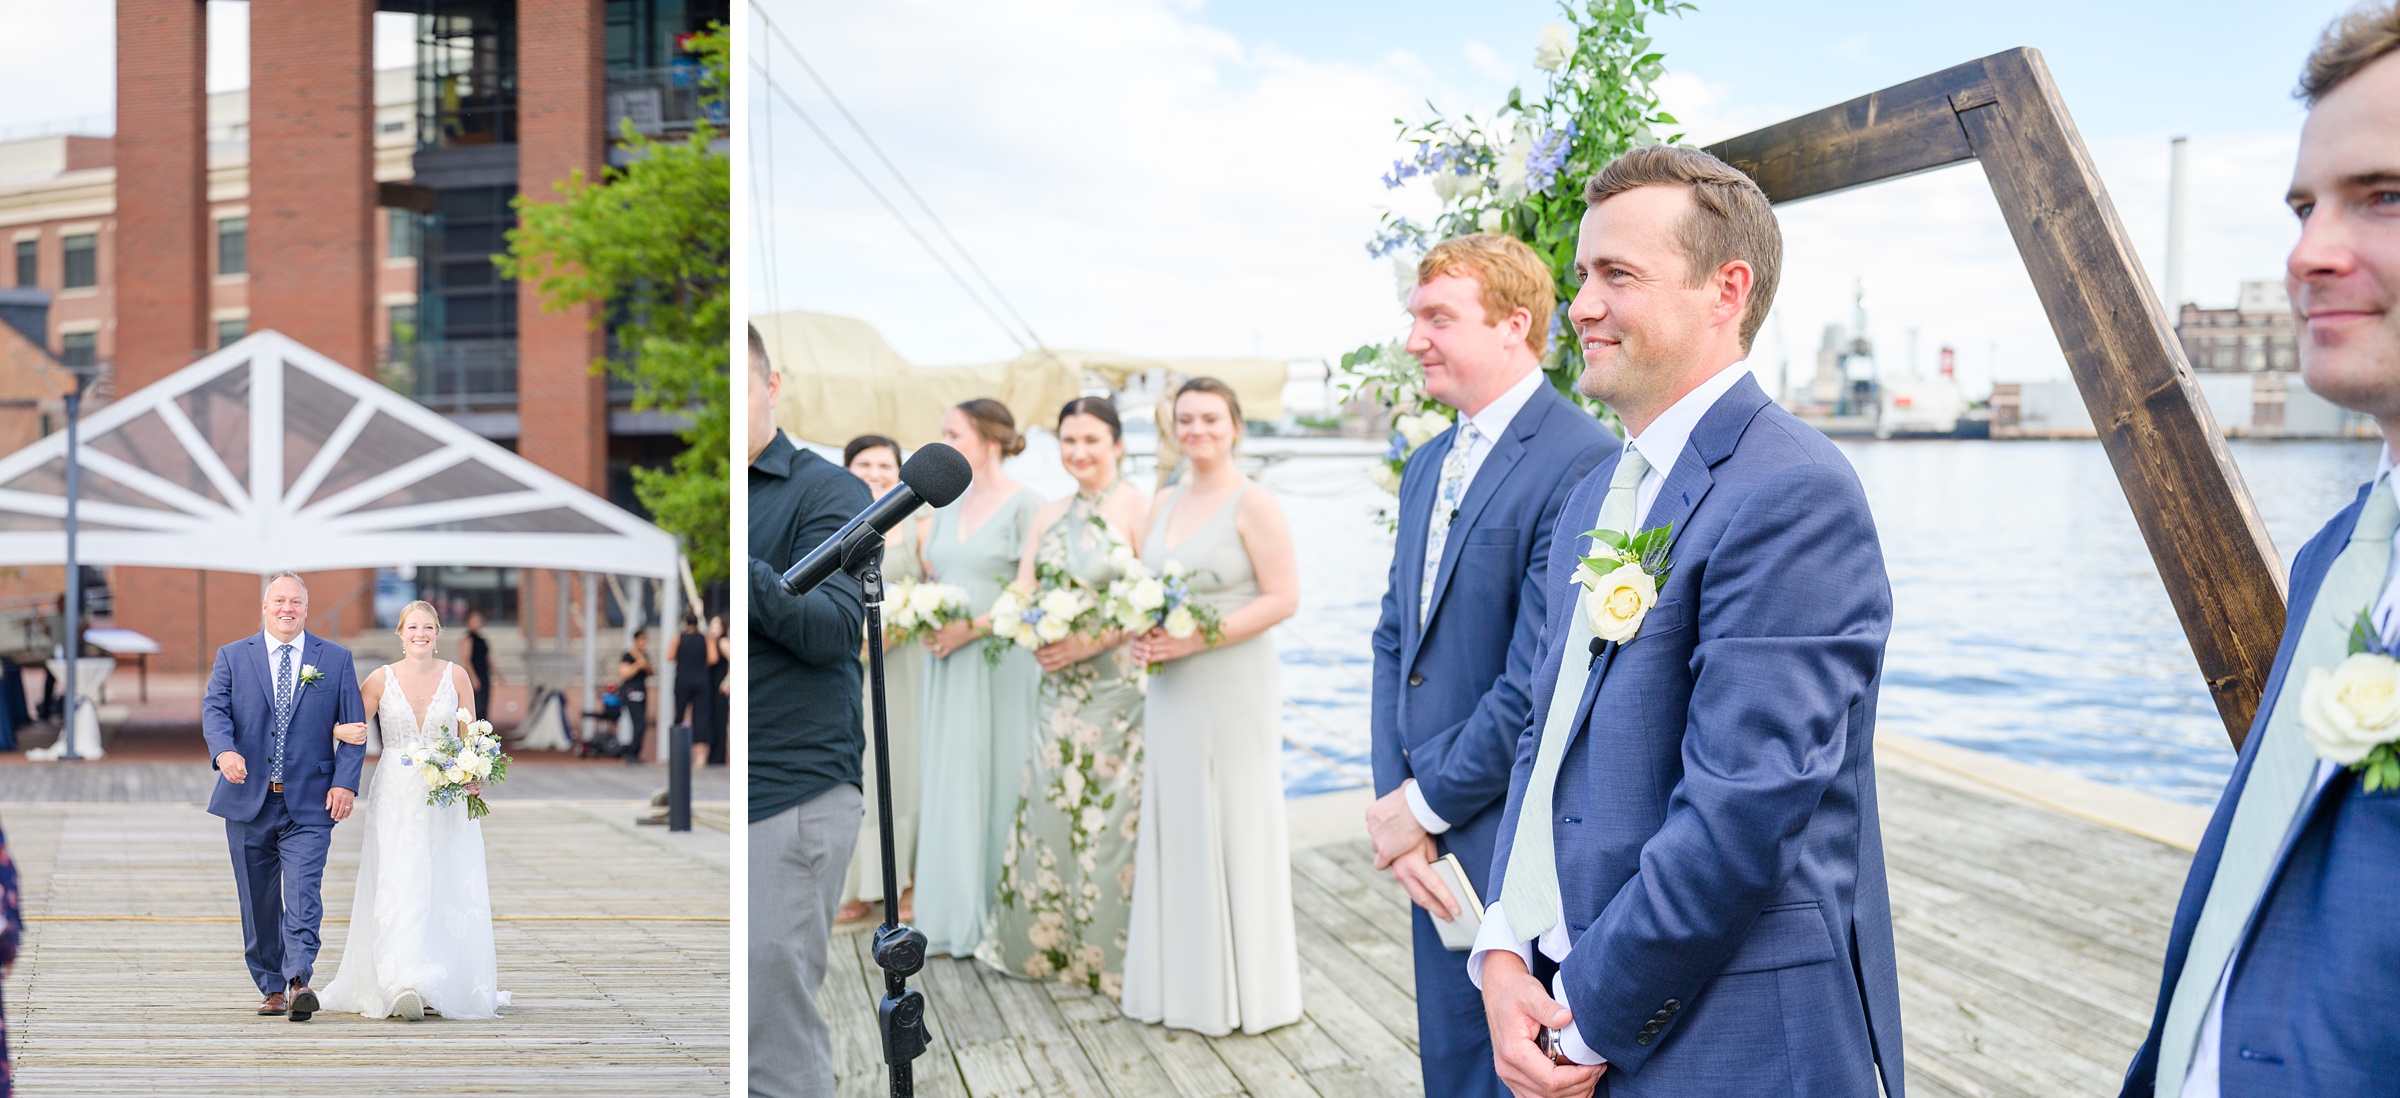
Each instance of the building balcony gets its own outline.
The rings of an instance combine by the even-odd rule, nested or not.
[[[686,134],[704,117],[722,132],[728,124],[723,102],[702,104],[701,69],[689,63],[658,68],[619,70],[608,72],[605,121],[609,136],[616,137],[628,121],[636,132],[653,138]]]
[[[518,402],[518,342],[513,339],[426,341],[387,347],[383,373],[385,383],[438,411],[457,413],[515,408]]]

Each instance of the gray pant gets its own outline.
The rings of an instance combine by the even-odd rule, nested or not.
[[[826,979],[828,939],[863,812],[859,788],[844,784],[749,827],[749,997],[750,1095],[754,1098],[831,1098],[835,1086],[830,1027],[814,1001]],[[872,1010],[861,990],[841,997],[839,1009]]]

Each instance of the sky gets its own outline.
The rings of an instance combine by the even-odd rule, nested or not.
[[[1440,109],[1488,114],[1514,85],[1537,86],[1531,48],[1558,9],[1539,0],[1436,4],[1425,0],[885,0],[766,0],[767,12],[1045,344],[1162,354],[1252,354],[1321,359],[1398,333],[1402,324],[1393,265],[1364,252],[1380,210],[1429,211],[1430,194],[1386,191],[1377,179],[1398,152],[1393,121]],[[2289,93],[2309,44],[2343,4],[2023,2],[1979,7],[1888,2],[1821,5],[1715,0],[1649,27],[1669,71],[1659,88],[1689,142],[1704,144],[2016,45],[2041,49],[2154,284],[2162,271],[2169,137],[2189,136],[2187,299],[2228,306],[2243,279],[2277,279],[2296,226],[2280,202],[2303,112]],[[1979,167],[1969,165],[1780,208],[1788,254],[1776,308],[1751,357],[1754,370],[1805,379],[1824,326],[1846,320],[1862,279],[1884,369],[1932,368],[1940,346],[1952,346],[1970,395],[1991,382],[2065,378],[2065,366]],[[739,269],[748,312],[803,308],[868,319],[909,360],[927,364],[1005,359],[1018,345],[876,199],[879,190],[931,240],[941,237],[780,42],[752,33],[744,49],[781,90],[742,67],[751,164],[737,187],[772,199],[752,202]],[[809,127],[812,120],[876,185],[870,191]]]

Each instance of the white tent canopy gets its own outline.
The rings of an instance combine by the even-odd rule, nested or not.
[[[85,564],[196,568],[258,574],[421,563],[614,573],[655,578],[672,590],[679,549],[666,532],[277,332],[249,336],[87,416],[81,423],[78,557]],[[64,433],[60,431],[0,461],[0,566],[64,561]]]

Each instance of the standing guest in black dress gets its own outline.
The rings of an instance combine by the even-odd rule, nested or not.
[[[699,619],[688,611],[680,619],[681,630],[675,650],[673,694],[674,715],[672,723],[689,724],[695,741],[703,741],[709,730],[709,710],[708,653],[711,645],[701,631]]]
[[[491,692],[493,681],[489,644],[481,633],[485,619],[479,610],[470,610],[466,616],[467,660],[474,711],[479,718],[490,719],[491,710]]]
[[[0,835],[0,980],[10,973],[17,955],[22,934],[22,925],[17,875],[8,853],[4,835]],[[0,1008],[0,1098],[8,1098],[12,1091],[12,1069],[8,1058],[5,1010]]]
[[[727,759],[730,708],[729,685],[730,654],[728,650],[727,622],[723,614],[710,618],[707,632],[709,665],[707,694],[709,718],[706,764],[712,766],[726,765]]]
[[[636,629],[629,649],[620,656],[617,693],[631,722],[630,738],[625,751],[625,760],[628,765],[642,765],[642,749],[648,725],[647,700],[653,667],[648,658],[647,643],[647,627]]]

